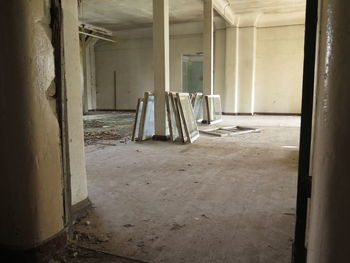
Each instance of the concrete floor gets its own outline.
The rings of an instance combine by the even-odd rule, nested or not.
[[[275,263],[290,263],[295,214],[299,129],[300,117],[225,117],[224,122],[218,126],[240,125],[262,128],[262,132],[221,138],[202,135],[194,144],[185,145],[162,142],[125,143],[115,142],[116,146],[92,145],[86,147],[89,195],[94,207],[89,216],[76,226],[77,231],[98,235],[108,235],[108,241],[92,243],[82,241],[84,246],[148,262],[185,263]]]

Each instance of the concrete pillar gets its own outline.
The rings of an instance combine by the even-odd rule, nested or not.
[[[82,92],[81,87],[83,86],[82,71],[80,60],[80,54],[78,24],[78,7],[76,1],[66,0],[62,0],[63,18],[62,27],[63,25],[64,63],[65,67],[64,71],[66,95],[67,96],[65,108],[67,112],[67,135],[69,160],[72,194],[72,204],[77,205],[82,202],[86,202],[88,198],[86,168],[84,146],[84,141],[82,102]]]
[[[96,67],[95,45],[98,41],[98,39],[94,38],[89,43],[87,51],[87,61],[86,59],[87,65],[86,63],[87,69],[87,74],[88,100],[88,106],[89,110],[96,110]]]
[[[239,28],[239,38],[238,42],[239,48],[239,53],[238,64],[239,62],[238,74],[239,78],[238,83],[237,101],[238,99],[237,111],[240,113],[254,113],[255,87],[256,49],[256,39],[257,31],[255,26],[251,26],[247,27],[243,27]]]
[[[83,74],[84,75],[83,80],[84,86],[83,84],[84,89],[83,96],[83,112],[86,113],[90,110],[96,110],[96,82],[95,59],[95,45],[99,39],[89,37],[86,41],[84,35],[84,40],[81,41],[81,50]]]
[[[153,33],[154,67],[154,81],[155,103],[155,139],[166,140],[166,123],[165,92],[169,90],[169,0],[153,0]]]
[[[89,105],[88,99],[89,101],[88,92],[88,87],[87,80],[88,76],[87,71],[87,55],[88,41],[85,36],[80,36],[80,51],[81,61],[82,75],[82,79],[83,91],[82,98],[83,112],[84,114],[88,113],[89,109]]]
[[[348,13],[350,9],[350,2],[342,0],[322,0],[321,12],[318,72],[318,81],[317,85],[313,148],[313,157],[311,166],[313,179],[311,205],[311,214],[308,253],[308,263],[342,263],[349,262],[350,210],[350,164],[349,160],[350,152],[350,123],[349,119],[350,105],[349,101],[350,95],[349,85],[350,81],[349,69],[350,65],[350,38],[349,29],[350,17]]]
[[[57,249],[57,245],[65,243],[66,235],[64,231],[63,173],[61,159],[60,130],[57,116],[56,91],[54,82],[55,72],[53,48],[51,40],[50,15],[49,1],[39,0],[26,1],[22,0],[16,1],[0,1],[0,34],[7,37],[0,44],[0,118],[1,124],[0,135],[2,139],[0,150],[1,162],[0,207],[0,262],[25,262],[31,259],[7,260],[2,257],[6,252],[16,251],[14,255],[18,257],[31,255],[39,251],[38,247],[51,243],[53,249]]]
[[[214,17],[213,0],[204,0],[204,18],[203,41],[203,52],[204,56],[203,67],[203,93],[206,95],[213,95],[213,81],[214,77],[213,76],[214,54],[214,26],[213,19]]]
[[[238,57],[239,45],[239,29],[236,27],[226,27],[226,51],[225,74],[225,94],[221,97],[223,105],[226,105],[224,111],[228,113],[237,113],[238,101],[238,61],[239,55]]]

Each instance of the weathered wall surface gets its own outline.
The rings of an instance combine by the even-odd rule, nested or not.
[[[312,148],[313,156],[311,166],[312,184],[311,207],[307,263],[349,262],[350,206],[350,164],[349,160],[350,148],[350,128],[349,115],[350,105],[348,99],[350,95],[349,83],[350,79],[349,69],[350,65],[350,53],[349,49],[350,41],[349,27],[350,19],[349,13],[350,2],[338,0],[324,0],[320,2],[319,43],[316,98],[315,96],[314,131]]]
[[[64,228],[64,221],[61,153],[60,148],[60,135],[56,107],[54,78],[55,74],[53,48],[51,43],[50,16],[49,1],[37,0],[27,1],[0,1],[0,31],[2,36],[8,36],[1,42],[0,57],[0,120],[3,126],[0,130],[0,136],[4,139],[0,148],[1,163],[0,206],[0,244],[21,249],[31,248],[55,235]]]
[[[255,112],[282,113],[301,113],[302,80],[304,49],[304,25],[297,25],[295,26],[271,27],[258,29],[257,38],[255,97]]]

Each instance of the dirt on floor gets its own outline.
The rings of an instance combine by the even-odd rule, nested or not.
[[[186,145],[152,141],[122,144],[115,142],[115,147],[96,145],[86,146],[87,169],[89,184],[89,196],[94,206],[88,217],[76,225],[76,231],[90,235],[90,239],[82,238],[80,245],[97,250],[154,263],[285,263],[290,262],[295,216],[295,201],[297,170],[299,128],[294,118],[287,118],[294,126],[282,127],[278,121],[271,121],[274,126],[255,125],[269,123],[271,118],[248,118],[250,119],[229,118],[222,126],[238,125],[261,128],[261,132],[222,137],[203,135],[193,144]],[[104,235],[108,238],[108,242],[96,242],[95,238],[104,240]]]
[[[84,131],[85,145],[104,144],[107,143],[103,141],[119,140],[122,142],[130,141],[132,136],[135,114],[127,112],[112,112],[112,113],[96,115],[97,116],[89,115],[93,118],[84,118]]]
[[[71,237],[69,245],[62,251],[59,252],[46,262],[51,263],[112,263],[147,263],[147,262],[134,259],[110,253],[103,251],[104,245],[108,243],[111,237],[113,237],[113,233],[98,233],[87,219],[92,210],[88,210],[86,215],[75,220],[71,233]],[[97,246],[102,249],[96,249],[96,245]]]

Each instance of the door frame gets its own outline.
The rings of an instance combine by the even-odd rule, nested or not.
[[[319,5],[319,0],[306,0],[306,7],[305,34],[304,59],[303,79],[302,100],[301,122],[300,137],[300,148],[298,174],[297,197],[297,206],[296,215],[295,234],[292,255],[292,263],[306,263],[307,255],[306,241],[309,207],[309,201],[311,197],[311,190],[312,178],[310,175],[311,153],[313,128],[313,115],[314,103],[315,79],[317,57],[318,29]]]

